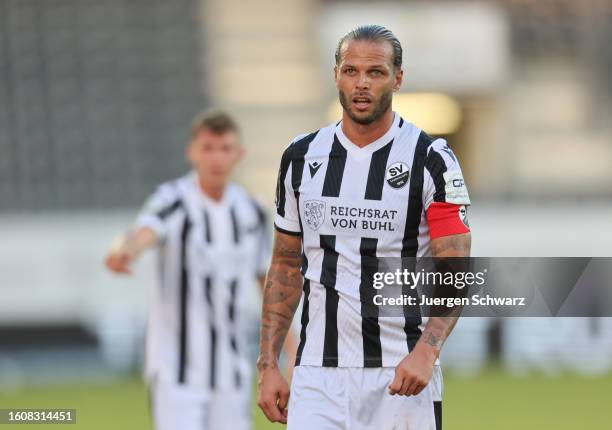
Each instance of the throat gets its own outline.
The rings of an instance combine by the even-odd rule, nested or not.
[[[386,134],[392,126],[394,119],[394,113],[390,110],[378,120],[370,124],[360,124],[352,120],[345,112],[343,113],[342,130],[346,137],[358,147],[362,148],[374,142]]]
[[[202,181],[202,179],[198,180],[200,188],[204,195],[214,201],[219,203],[223,199],[225,188],[224,186],[214,186],[208,183]]]

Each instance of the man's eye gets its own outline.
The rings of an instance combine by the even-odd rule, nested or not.
[[[352,68],[347,68],[346,70],[345,68],[345,73],[351,74],[356,70]]]
[[[383,73],[379,70],[372,70],[371,73],[372,75],[377,76],[381,75]]]

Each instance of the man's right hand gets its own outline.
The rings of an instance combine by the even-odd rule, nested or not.
[[[267,368],[259,371],[258,392],[258,396],[257,403],[267,418],[272,422],[287,424],[287,408],[290,392],[288,384],[277,367]]]
[[[119,238],[113,244],[105,260],[105,266],[111,271],[118,274],[131,274],[130,267],[134,260],[134,255],[126,249],[125,242],[125,238]]]
[[[149,227],[141,227],[137,229],[117,238],[113,242],[105,260],[105,266],[114,273],[123,274],[131,274],[130,267],[133,263],[143,251],[151,247],[157,242],[158,238],[157,233]]]

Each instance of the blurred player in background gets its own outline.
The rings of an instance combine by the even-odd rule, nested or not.
[[[336,53],[335,80],[343,110],[342,121],[295,139],[282,156],[277,189],[274,250],[264,292],[262,333],[258,366],[260,376],[258,404],[271,421],[288,422],[288,429],[387,430],[440,430],[442,377],[438,362],[441,347],[456,323],[456,317],[426,319],[416,316],[378,318],[377,308],[372,314],[372,274],[364,262],[386,257],[469,257],[471,237],[465,217],[465,208],[470,202],[457,159],[443,139],[434,139],[392,111],[393,92],[398,91],[403,79],[401,45],[392,32],[380,26],[365,26],[352,31],[340,40]],[[278,369],[278,357],[303,289],[304,293],[301,334],[290,393],[288,386]],[[371,308],[367,316],[363,312],[365,307]]]
[[[265,212],[240,186],[229,182],[231,172],[244,153],[237,125],[231,117],[221,111],[200,114],[194,121],[186,154],[193,171],[184,176],[161,184],[145,205],[133,228],[113,244],[105,263],[112,272],[123,274],[130,273],[131,264],[148,248],[156,247],[158,252],[158,285],[153,291],[148,324],[145,376],[150,388],[153,420],[156,430],[189,430],[250,429],[251,364],[247,358],[248,330],[243,312],[251,295],[246,293],[257,278],[262,285],[270,254]],[[286,344],[290,356],[294,350],[291,337]]]

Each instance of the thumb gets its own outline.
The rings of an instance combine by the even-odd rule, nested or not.
[[[289,396],[290,395],[288,390],[280,390],[279,394],[279,398],[278,405],[279,409],[282,410],[286,409],[288,404]]]

